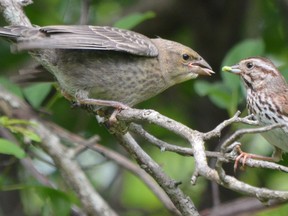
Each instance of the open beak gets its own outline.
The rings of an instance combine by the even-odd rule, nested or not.
[[[190,67],[197,67],[197,70],[195,70],[195,73],[201,75],[210,76],[215,73],[212,69],[210,65],[202,58],[202,59],[195,62],[189,64]]]
[[[221,69],[223,70],[221,71],[228,72],[236,74],[240,74],[241,72],[240,68],[239,70],[239,65],[237,64],[238,65],[230,66],[225,66]]]

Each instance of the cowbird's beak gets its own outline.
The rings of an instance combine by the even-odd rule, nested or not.
[[[241,72],[240,68],[239,70],[239,65],[237,64],[238,65],[230,66],[225,66],[221,69],[223,70],[221,71],[228,72],[236,74],[240,74]]]
[[[195,73],[201,75],[210,76],[215,73],[212,69],[210,65],[202,58],[201,59],[189,64],[190,67],[195,67],[196,65],[197,69],[196,71],[195,69]]]

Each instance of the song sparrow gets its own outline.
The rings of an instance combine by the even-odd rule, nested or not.
[[[244,164],[247,157],[275,161],[279,161],[282,157],[282,151],[288,152],[288,126],[288,107],[288,86],[285,79],[274,65],[269,59],[260,57],[251,57],[240,61],[238,64],[230,67],[224,66],[222,71],[225,71],[240,75],[247,91],[247,105],[249,113],[253,114],[259,124],[263,126],[277,123],[284,124],[286,127],[271,130],[262,134],[267,141],[275,147],[275,150],[271,158],[258,155],[250,154],[243,152],[239,155],[238,160],[242,157],[244,157]]]

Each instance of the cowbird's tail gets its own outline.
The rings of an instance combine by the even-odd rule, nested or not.
[[[10,80],[15,83],[23,85],[28,84],[40,82],[55,82],[55,80],[54,76],[41,65],[39,65],[34,68],[24,69],[20,70],[18,75],[17,75],[10,77]]]
[[[8,26],[4,27],[0,27],[0,37],[1,37],[8,40],[10,42],[12,42],[11,47],[11,52],[18,52],[22,50],[18,49],[19,44],[21,44],[26,41],[33,41],[37,37],[39,32],[39,28],[35,27],[17,26]]]
[[[15,26],[11,27],[0,27],[0,37],[2,37],[10,39],[15,40],[19,37],[20,37],[21,33],[20,28],[21,30],[21,26],[17,27],[19,26]]]
[[[15,42],[20,42],[34,40],[42,34],[43,33],[39,32],[39,27],[35,27],[17,26],[6,26],[4,27],[0,27],[0,37],[3,37],[9,40],[11,40]]]

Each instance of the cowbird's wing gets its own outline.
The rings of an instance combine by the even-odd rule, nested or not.
[[[158,50],[148,37],[132,31],[105,26],[60,26],[32,27],[28,27],[18,26],[6,27],[6,31],[0,28],[0,35],[16,40],[17,44],[15,46],[16,50],[26,50],[55,48],[60,49],[81,49],[104,50],[120,51],[143,56],[149,56],[153,57],[158,55]]]

